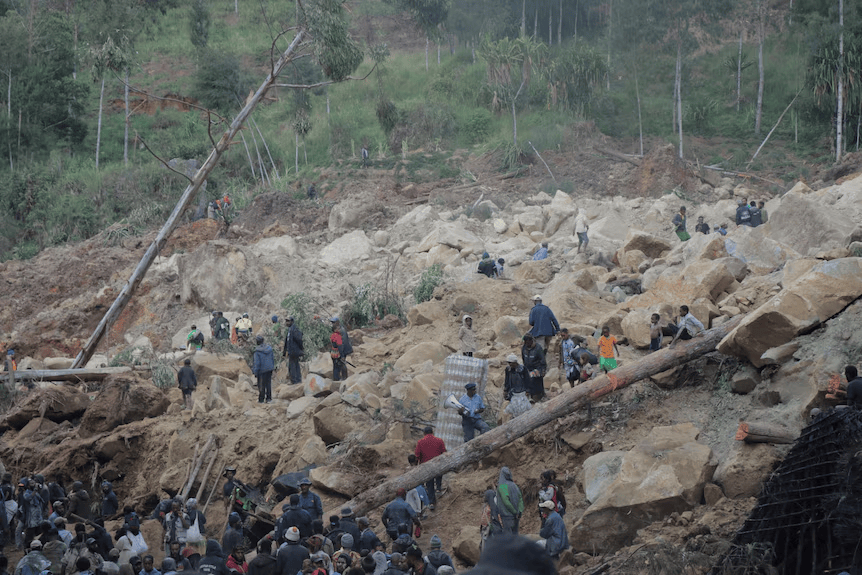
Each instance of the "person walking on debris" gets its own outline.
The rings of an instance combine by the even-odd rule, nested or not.
[[[749,206],[747,204],[745,199],[739,200],[738,206],[736,212],[736,226],[751,226],[751,214]]]
[[[282,356],[288,358],[288,372],[291,385],[301,383],[302,379],[300,361],[304,354],[303,333],[295,324],[293,315],[286,318],[285,322],[288,327],[285,339],[283,352]]]
[[[589,228],[585,212],[583,209],[579,209],[576,218],[574,232],[578,239],[578,247],[576,253],[580,253],[582,248],[585,254],[589,243],[588,232]]]
[[[562,491],[556,486],[556,479],[557,473],[553,470],[544,470],[540,476],[541,488],[538,493],[538,498],[540,503],[546,501],[552,501],[555,506],[554,508],[561,516],[565,514],[566,504],[566,500]]]
[[[330,341],[332,346],[331,355],[333,362],[333,377],[334,381],[342,381],[348,377],[346,361],[348,357],[354,352],[347,332],[341,325],[339,318],[336,316],[330,319],[332,332],[330,337]]]
[[[300,507],[311,515],[312,520],[318,520],[322,518],[323,509],[320,497],[316,494],[310,491],[312,483],[307,477],[303,477],[299,482],[299,489]]]
[[[230,335],[230,323],[228,319],[224,317],[223,312],[219,311],[214,323],[214,339],[229,339]]]
[[[194,405],[192,395],[197,386],[197,379],[195,371],[191,366],[191,360],[187,358],[184,361],[184,365],[179,371],[177,375],[178,383],[178,387],[182,392],[184,404],[183,410],[192,410]]]
[[[464,442],[468,442],[474,438],[476,431],[482,434],[486,432],[490,429],[487,423],[482,419],[481,415],[485,410],[485,405],[483,399],[477,393],[477,384],[472,382],[465,385],[466,392],[459,400],[463,407],[459,411],[462,417],[462,428],[464,435]]]
[[[620,357],[616,338],[610,334],[610,330],[608,326],[603,326],[601,336],[598,341],[599,355],[599,364],[601,369],[607,373],[617,367],[616,357]]]
[[[550,308],[542,303],[542,298],[539,294],[533,297],[534,305],[529,314],[529,323],[532,327],[529,333],[536,338],[538,344],[545,350],[549,349],[551,338],[559,332],[560,328],[559,324],[554,314]]]
[[[462,325],[459,329],[459,343],[462,355],[472,357],[476,351],[476,342],[475,333],[472,328],[473,318],[469,315],[464,315],[462,319]]]
[[[481,535],[480,550],[483,549],[488,539],[503,532],[502,519],[497,505],[496,492],[490,489],[485,491],[483,509],[480,524],[480,531]]]
[[[361,149],[362,168],[367,168],[369,164],[369,153],[367,147],[367,145],[363,145]]]
[[[274,366],[273,350],[271,346],[265,342],[263,337],[259,335],[256,339],[257,346],[253,355],[253,364],[252,371],[257,379],[259,395],[258,399],[258,403],[272,403],[271,390],[271,383]]]
[[[198,350],[202,349],[204,341],[204,336],[203,332],[197,329],[196,325],[192,325],[190,333],[187,336],[187,341],[186,350]]]
[[[686,206],[681,206],[678,213],[673,217],[672,222],[675,229],[674,231],[680,240],[684,242],[689,240],[691,238],[690,234],[686,230]]]
[[[101,512],[101,516],[104,520],[110,518],[118,512],[119,508],[118,498],[117,497],[113,490],[112,485],[109,481],[103,481],[101,484],[102,495]]]
[[[424,427],[424,437],[417,442],[415,449],[415,455],[418,459],[419,464],[423,464],[444,453],[447,451],[444,441],[440,438],[435,436],[431,426]],[[424,484],[429,501],[429,506],[430,510],[434,510],[436,505],[436,492],[442,492],[442,474],[430,479]]]
[[[496,500],[502,523],[503,533],[519,534],[519,525],[520,519],[524,510],[524,503],[521,491],[515,483],[511,472],[508,467],[502,467],[499,476],[496,496]]]
[[[527,397],[527,382],[528,376],[524,367],[519,364],[517,356],[513,354],[509,354],[506,359],[507,365],[505,372],[505,378],[503,390],[505,400],[509,401],[506,411],[514,418],[519,416],[529,410],[531,406],[529,399]]]
[[[542,527],[539,534],[543,538],[545,550],[551,557],[557,559],[563,551],[569,548],[569,541],[565,525],[562,518],[555,508],[556,504],[552,501],[545,501],[539,504],[540,514],[542,518]]]
[[[677,331],[673,339],[670,344],[672,347],[679,339],[688,340],[699,335],[705,330],[704,325],[690,313],[688,306],[682,305],[680,308],[680,318]]]
[[[393,541],[399,537],[398,526],[402,524],[410,525],[412,522],[417,528],[421,529],[421,522],[416,512],[406,501],[406,491],[403,487],[396,490],[396,498],[386,506],[382,515],[381,520],[387,533]]]
[[[523,336],[524,343],[522,347],[521,352],[527,383],[527,388],[533,402],[539,402],[545,397],[544,378],[547,369],[547,365],[545,357],[545,352],[536,342],[534,337],[529,333]]]

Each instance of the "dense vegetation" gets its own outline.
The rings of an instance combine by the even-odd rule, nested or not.
[[[310,89],[280,88],[252,117],[242,135],[210,178],[209,196],[230,193],[240,210],[263,188],[289,192],[327,166],[346,179],[366,146],[375,167],[394,168],[401,179],[466,176],[449,157],[456,148],[495,153],[501,169],[511,169],[530,148],[566,150],[571,127],[588,121],[637,150],[641,135],[676,143],[685,158],[735,169],[783,169],[785,181],[808,175],[792,158],[828,163],[835,157],[836,93],[843,92],[843,149],[857,148],[862,114],[862,4],[846,2],[841,28],[836,3],[819,0],[794,0],[792,13],[761,0],[475,0],[355,0],[344,16],[334,10],[335,0],[213,2],[206,0],[95,0],[59,3],[0,0],[0,196],[0,258],[30,257],[45,247],[92,236],[118,220],[129,235],[162,222],[183,188],[183,178],[165,169],[144,146],[162,158],[205,158],[211,146],[207,127],[216,138],[269,68],[273,43],[278,53],[293,36],[272,40],[284,29],[309,22],[316,33],[311,56],[294,61],[280,83]],[[417,24],[403,43],[382,33],[384,24],[405,10]],[[720,153],[698,158],[683,145],[691,136],[721,140]],[[792,101],[791,107],[754,163],[753,152]],[[125,85],[132,87],[127,139],[124,108]],[[353,40],[337,40],[346,25],[353,30]],[[182,105],[191,98],[213,112]],[[764,75],[760,85],[758,67],[761,46]]]

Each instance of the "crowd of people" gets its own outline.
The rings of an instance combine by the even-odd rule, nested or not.
[[[738,202],[735,217],[735,226],[757,227],[768,222],[768,213],[765,207],[765,202],[752,200],[750,202],[745,198],[740,198]],[[687,222],[687,210],[685,206],[681,206],[670,222],[673,230],[681,241],[688,241],[691,237],[686,228]],[[704,216],[698,216],[695,228],[695,233],[709,234],[711,228],[704,220]],[[711,230],[721,235],[727,235],[727,224],[723,222],[720,226],[716,226]]]

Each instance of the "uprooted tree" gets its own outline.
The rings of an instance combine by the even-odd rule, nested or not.
[[[72,368],[81,368],[89,361],[104,336],[125,308],[153,262],[178,224],[182,215],[224,153],[228,149],[250,115],[269,89],[276,86],[294,89],[304,89],[354,79],[350,76],[363,61],[363,53],[357,43],[350,37],[342,3],[337,0],[297,0],[299,18],[296,26],[282,31],[274,37],[271,49],[271,69],[265,80],[249,98],[217,142],[210,137],[213,147],[207,159],[190,181],[174,209],[113,303],[97,326],[93,333],[74,361]],[[288,64],[298,59],[314,57],[329,80],[313,85],[299,85],[279,83],[279,76]],[[293,39],[276,60],[278,45],[291,34]]]

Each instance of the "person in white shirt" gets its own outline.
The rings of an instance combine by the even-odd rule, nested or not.
[[[702,323],[690,313],[688,306],[682,305],[680,308],[680,320],[678,325],[678,329],[670,345],[674,345],[679,339],[688,340],[701,334],[705,329]]]

